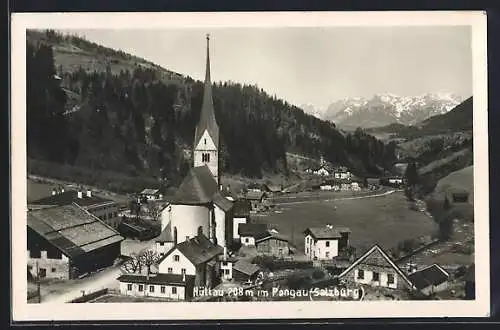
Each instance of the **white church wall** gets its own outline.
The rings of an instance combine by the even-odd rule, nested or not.
[[[187,237],[192,238],[198,234],[198,228],[201,226],[203,230],[203,234],[207,237],[209,237],[209,225],[208,227],[210,217],[209,210],[206,206],[190,205],[172,205],[172,223],[171,227],[172,231],[172,237],[174,237],[174,229],[177,228],[177,242],[179,243],[185,241]]]
[[[207,165],[215,178],[218,182],[218,153],[217,148],[210,135],[206,129],[194,151],[193,155],[194,157],[194,167],[202,166]],[[209,154],[209,161],[204,161],[204,157],[203,154]]]
[[[225,223],[226,213],[220,208],[216,205],[215,206],[215,223],[216,221],[215,233],[217,240],[217,244],[223,247],[227,247],[227,244],[225,236],[226,227]]]

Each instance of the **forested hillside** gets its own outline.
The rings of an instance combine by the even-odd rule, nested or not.
[[[190,153],[201,106],[203,86],[201,82],[161,68],[151,63],[124,53],[100,46],[75,36],[64,36],[52,31],[27,31],[27,92],[28,158],[97,171],[111,171],[133,177],[145,177],[168,180],[170,184],[177,184],[191,164]],[[287,173],[286,151],[319,158],[322,153],[331,163],[351,166],[357,174],[376,174],[394,161],[395,144],[387,145],[360,130],[344,136],[332,124],[306,114],[300,109],[254,86],[226,82],[214,84],[214,106],[221,131],[222,149],[222,172],[260,178],[265,173]]]

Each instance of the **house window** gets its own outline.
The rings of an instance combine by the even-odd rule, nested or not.
[[[325,254],[326,258],[329,258],[330,257],[330,253],[327,251]]]
[[[159,244],[160,246],[164,246],[164,242],[160,242]]]
[[[161,286],[160,289],[162,294],[166,293],[165,292],[165,286]]]
[[[54,273],[56,272],[56,268],[51,268],[51,272]]]
[[[132,284],[127,284],[127,291],[131,291],[132,289]]]
[[[168,273],[172,273],[173,271],[173,270],[170,266],[168,269]]]
[[[141,292],[143,291],[143,286],[144,285],[140,284],[138,286],[138,291]]]
[[[150,293],[154,293],[155,289],[154,291],[155,287],[152,285],[149,286],[149,291]]]
[[[305,252],[306,252],[307,255],[309,253],[309,249],[307,247]]]
[[[225,275],[229,275],[230,273],[229,269],[225,269]]]
[[[373,272],[373,281],[379,281],[380,276],[378,272]]]
[[[326,243],[326,247],[329,247],[330,245],[330,241],[326,241],[325,245]]]
[[[174,261],[178,262],[180,259],[179,255],[174,255]]]
[[[186,269],[184,268],[181,269],[181,274],[186,274]]]
[[[390,284],[394,284],[395,280],[394,275],[392,274],[388,274],[388,276],[387,283]]]
[[[245,238],[245,243],[249,243],[249,238]]]
[[[172,287],[172,294],[177,294],[177,287]]]
[[[360,279],[364,279],[364,270],[359,269],[358,271],[358,275],[357,278]]]

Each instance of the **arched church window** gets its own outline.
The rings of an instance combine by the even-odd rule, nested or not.
[[[204,142],[205,146],[207,144],[206,139],[205,137]]]
[[[210,154],[208,153],[203,153],[202,156],[202,162],[210,162]]]

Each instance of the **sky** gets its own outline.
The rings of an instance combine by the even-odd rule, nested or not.
[[[269,93],[296,105],[311,104],[320,109],[335,101],[349,97],[371,97],[377,93],[390,93],[402,96],[416,96],[426,93],[453,93],[465,98],[472,96],[472,58],[470,26],[413,26],[399,27],[255,28],[183,29],[131,30],[64,30],[105,46],[121,50],[146,59],[167,69],[202,80],[205,72],[206,34],[210,33],[211,76],[213,81],[230,81],[257,85]]]

